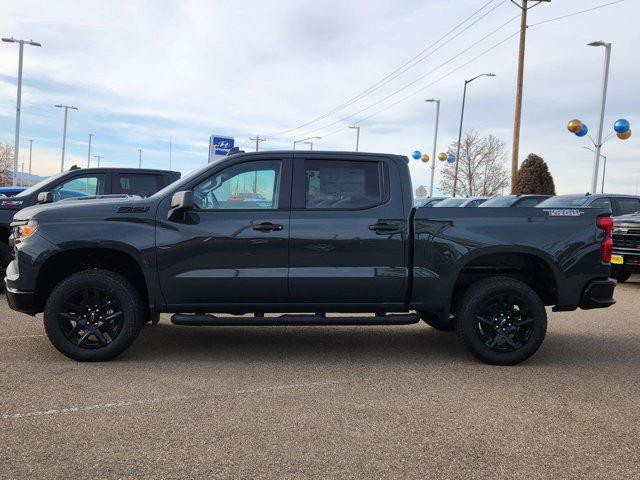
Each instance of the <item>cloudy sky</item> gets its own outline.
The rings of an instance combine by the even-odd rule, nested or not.
[[[67,164],[86,165],[88,133],[94,133],[93,155],[104,155],[104,166],[136,166],[138,148],[142,148],[144,167],[169,168],[169,137],[173,138],[173,168],[186,173],[206,162],[210,133],[230,134],[250,150],[249,137],[257,134],[267,137],[262,149],[291,148],[292,140],[319,135],[315,149],[353,150],[356,133],[347,126],[361,124],[361,150],[408,154],[417,149],[431,154],[435,107],[423,101],[431,96],[442,100],[439,151],[456,138],[464,80],[485,72],[496,73],[496,78],[481,78],[469,86],[464,127],[501,137],[511,149],[517,51],[518,11],[509,0],[338,0],[324,1],[268,0],[146,1],[140,0],[58,1],[3,0],[0,6],[0,35],[40,41],[43,48],[25,46],[21,161],[27,162],[28,139],[34,139],[33,172],[44,176],[59,171],[63,111],[52,106],[58,103],[75,105],[80,109],[69,113]],[[566,132],[566,122],[579,117],[595,132],[597,124],[604,49],[585,46],[591,41],[600,39],[613,43],[605,132],[611,132],[613,120],[622,117],[639,124],[640,96],[640,64],[638,60],[640,1],[627,0],[590,12],[549,22],[545,21],[614,1],[610,0],[554,0],[529,11],[521,158],[534,151],[547,159],[560,193],[589,191],[593,155],[580,147],[590,144]],[[624,142],[613,137],[602,150],[609,158],[606,190],[635,193],[640,175],[640,136]],[[2,42],[0,46],[0,140],[13,144],[18,46]],[[415,161],[411,166],[414,185],[427,184],[427,167]],[[418,54],[408,67],[387,77]]]

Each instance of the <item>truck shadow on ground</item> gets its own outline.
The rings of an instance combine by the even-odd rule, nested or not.
[[[294,361],[305,363],[328,362],[413,362],[417,360],[432,363],[477,363],[453,332],[439,332],[423,324],[406,327],[180,327],[164,324],[144,328],[138,339],[122,359],[128,362],[153,359],[158,360],[189,361],[193,360],[255,362]],[[602,333],[554,331],[552,327],[540,350],[527,363],[545,365],[628,365],[634,363],[640,367],[640,342],[639,338]]]

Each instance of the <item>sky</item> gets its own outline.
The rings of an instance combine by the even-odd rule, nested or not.
[[[438,151],[443,151],[457,136],[464,80],[486,72],[497,76],[479,78],[468,86],[464,128],[502,137],[511,152],[515,95],[519,21],[517,7],[507,0],[334,0],[301,1],[270,0],[146,1],[142,0],[58,1],[3,0],[0,5],[0,36],[37,40],[43,47],[25,46],[24,58],[20,161],[28,169],[28,139],[33,139],[33,174],[50,175],[60,170],[63,111],[53,104],[69,104],[79,108],[69,112],[66,165],[87,166],[88,133],[93,133],[92,154],[104,157],[100,166],[138,166],[138,149],[142,149],[142,166],[169,169],[169,144],[172,137],[171,167],[186,173],[206,163],[210,134],[230,134],[247,151],[255,148],[248,138],[259,134],[266,139],[260,149],[290,149],[293,141],[316,135],[314,150],[354,150],[355,141],[354,123],[361,126],[360,150],[410,155],[415,149],[431,155],[436,107],[424,99],[441,98]],[[639,121],[640,97],[637,93],[640,71],[638,58],[640,1],[627,0],[587,13],[540,23],[615,0],[554,0],[529,10],[520,158],[521,162],[532,151],[547,160],[559,194],[590,191],[594,155],[581,147],[592,146],[589,140],[571,135],[565,127],[569,119],[580,118],[595,136],[599,115],[604,49],[586,46],[591,41],[602,40],[613,43],[604,133],[610,134],[614,120],[626,117],[633,127]],[[602,148],[607,157],[606,192],[637,193],[640,179],[640,148],[637,135],[624,142],[614,136]],[[14,143],[18,45],[0,42],[0,141]],[[411,170],[414,187],[428,183],[429,166],[413,160]],[[412,63],[380,85],[380,81],[420,53]],[[436,187],[441,165],[436,165]]]

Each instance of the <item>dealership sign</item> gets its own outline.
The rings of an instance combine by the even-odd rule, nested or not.
[[[229,154],[229,152],[233,149],[234,145],[234,137],[229,137],[217,135],[211,135],[210,139],[209,148],[209,162],[216,160]]]

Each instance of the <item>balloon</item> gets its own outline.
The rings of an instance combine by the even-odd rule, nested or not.
[[[448,154],[450,155],[447,155],[446,159],[448,163],[454,163],[456,160],[455,156],[452,154]]]
[[[447,158],[447,154],[443,152],[438,155],[438,159],[441,161],[445,161]]]
[[[628,120],[624,119],[618,119],[614,124],[614,129],[617,134],[623,134],[629,130],[630,128],[630,124]]]
[[[580,131],[583,125],[581,121],[577,119],[574,119],[569,122],[567,126],[568,130],[572,133],[576,133]]]
[[[582,124],[582,125],[581,129],[577,132],[574,134],[579,137],[584,137],[588,132],[588,128],[586,124]]]
[[[622,140],[625,140],[631,137],[632,133],[633,132],[629,129],[625,131],[625,132],[617,134],[617,137]]]
[[[416,150],[412,154],[413,159],[418,160],[422,157],[422,156],[421,152]]]
[[[429,162],[430,158],[428,154],[423,154],[421,158],[422,162],[427,163]]]

